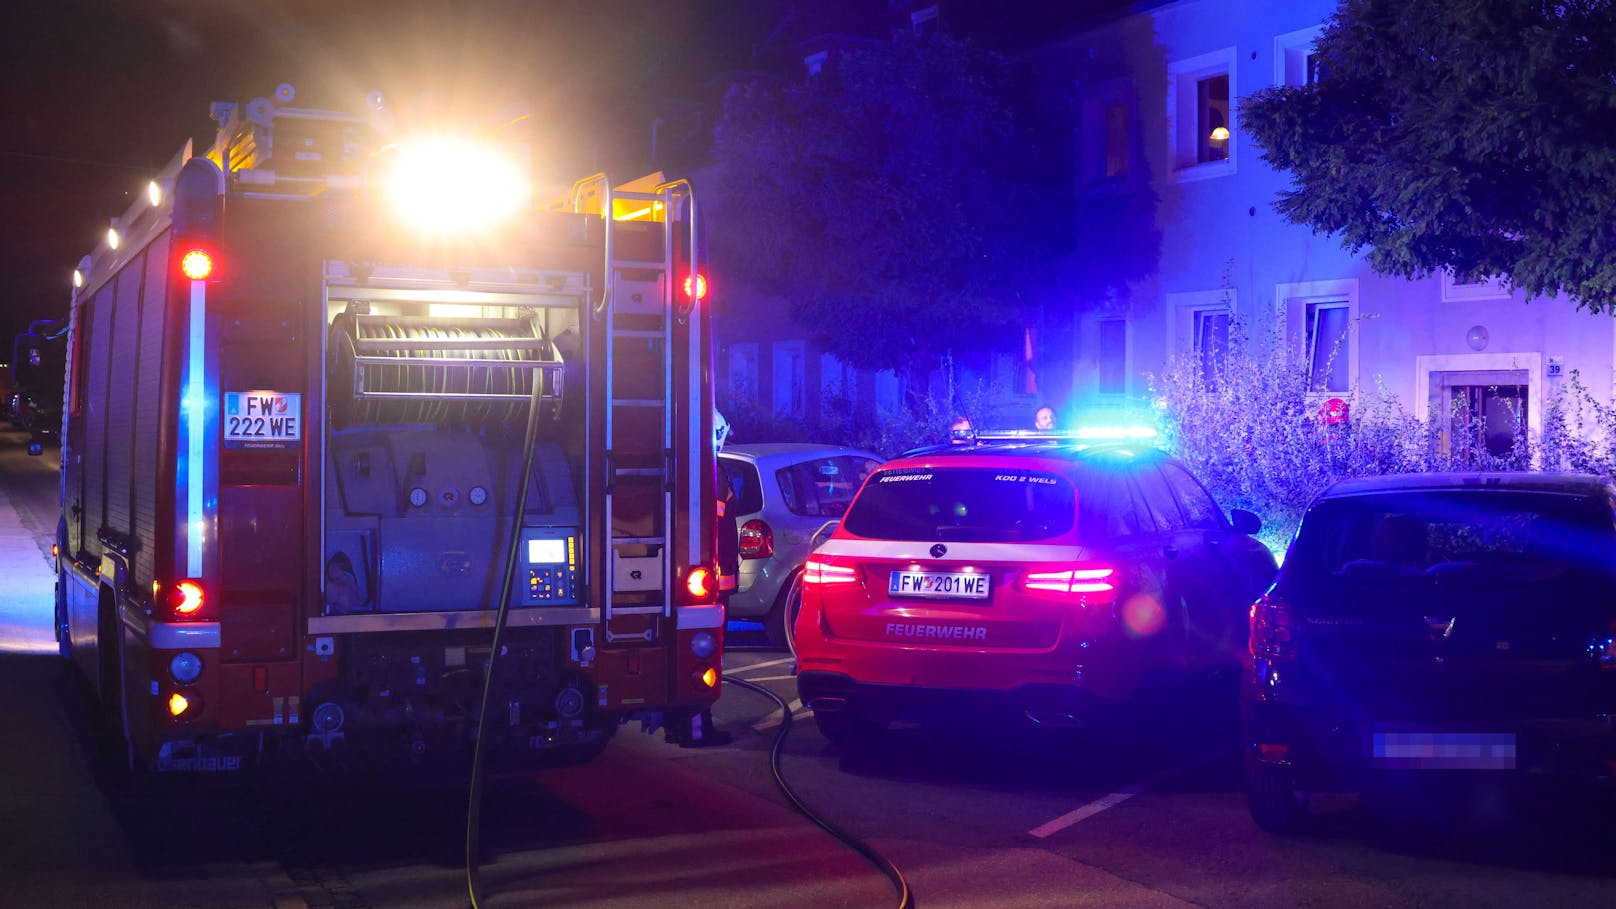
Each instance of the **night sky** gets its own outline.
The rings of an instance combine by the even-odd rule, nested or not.
[[[600,169],[625,179],[618,167],[648,159],[650,120],[669,109],[667,99],[714,103],[728,74],[777,68],[800,54],[795,42],[825,32],[881,33],[903,10],[883,0],[225,0],[8,0],[0,4],[0,198],[5,222],[0,264],[0,350],[33,319],[65,316],[73,268],[188,137],[204,150],[215,134],[208,103],[268,97],[282,81],[297,87],[296,105],[359,111],[368,92],[382,90],[398,111],[455,112],[487,127],[526,110],[538,179],[562,185]],[[1130,0],[1028,0],[1007,18],[1002,0],[954,0],[958,31],[1002,45],[1009,32],[1047,36],[1049,24],[1127,5]]]
[[[769,35],[787,5],[783,0],[724,2],[717,0],[462,0],[455,2],[344,0],[16,0],[0,5],[0,63],[7,87],[0,100],[0,202],[4,207],[4,242],[0,244],[0,330],[4,345],[32,319],[65,315],[72,269],[158,169],[191,137],[203,148],[213,135],[208,102],[270,96],[279,82],[290,82],[299,90],[295,104],[359,110],[368,91],[382,90],[396,106],[491,118],[525,105],[542,145],[534,159],[562,180],[583,176],[600,163],[602,141],[648,122],[661,98],[702,97],[715,73],[750,66],[754,48]]]

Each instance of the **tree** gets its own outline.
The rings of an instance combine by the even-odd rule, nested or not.
[[[1291,173],[1295,188],[1282,193],[1276,207],[1289,220],[1338,237],[1353,253],[1364,251],[1375,271],[1418,279],[1441,269],[1472,278],[1497,276],[1531,295],[1563,294],[1594,313],[1616,308],[1616,113],[1616,17],[1611,0],[1448,0],[1435,4],[1399,0],[1344,0],[1314,48],[1322,75],[1314,85],[1264,88],[1241,105],[1242,120],[1274,167]]]
[[[1011,96],[1009,67],[995,55],[940,36],[921,39],[901,34],[891,42],[834,53],[819,73],[796,82],[756,81],[731,90],[715,132],[714,152],[718,167],[718,214],[713,218],[715,254],[734,275],[752,286],[791,301],[792,314],[829,351],[858,368],[899,370],[907,379],[912,404],[922,379],[946,352],[978,349],[1017,318],[1038,238],[1059,236],[1049,225],[1048,212],[1033,205],[1037,177],[1030,162],[1037,160],[1021,118],[1002,99]]]

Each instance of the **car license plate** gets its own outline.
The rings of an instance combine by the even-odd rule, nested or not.
[[[1512,733],[1390,731],[1372,733],[1372,757],[1376,766],[1387,769],[1443,770],[1512,770],[1516,768],[1516,736]]]
[[[989,580],[987,574],[911,571],[892,571],[889,583],[889,594],[896,596],[985,599],[989,596]]]
[[[298,446],[301,441],[301,394],[269,391],[227,392],[223,397],[222,429],[224,442],[228,447],[251,448],[289,448]]]

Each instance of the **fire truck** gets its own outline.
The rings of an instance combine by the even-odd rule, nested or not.
[[[201,155],[187,142],[74,273],[63,428],[56,624],[61,649],[88,681],[119,760],[136,771],[226,771],[278,756],[467,756],[479,725],[487,748],[520,768],[587,761],[631,718],[684,744],[703,736],[702,716],[718,696],[724,613],[717,596],[710,338],[694,190],[687,180],[579,180],[561,203],[532,205],[520,148],[496,134],[461,140],[405,133],[379,94],[358,114],[301,107],[286,84],[270,98],[212,106],[218,136]]]

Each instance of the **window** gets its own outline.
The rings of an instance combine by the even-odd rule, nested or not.
[[[901,403],[901,382],[894,370],[882,370],[874,374],[874,390],[876,405],[879,411],[890,413],[895,412]]]
[[[1177,464],[1163,464],[1161,470],[1172,488],[1182,509],[1187,525],[1192,528],[1211,530],[1224,529],[1228,526],[1225,517],[1216,503],[1195,478]]]
[[[1081,183],[1092,186],[1125,183],[1135,169],[1133,163],[1133,108],[1134,92],[1130,81],[1124,77],[1092,85],[1084,85],[1079,124],[1079,178]]]
[[[804,461],[776,471],[776,478],[785,505],[792,513],[804,516],[836,518],[841,517],[869,474],[879,466],[881,462],[857,456],[843,455]]]
[[[1293,283],[1276,285],[1276,294],[1285,324],[1285,332],[1294,355],[1300,358],[1308,372],[1310,390],[1321,395],[1350,393],[1358,378],[1359,356],[1357,334],[1359,330],[1358,280],[1353,279]]]
[[[1193,348],[1195,356],[1200,365],[1202,379],[1208,387],[1215,386],[1226,362],[1232,317],[1227,308],[1195,310],[1192,314],[1194,332],[1193,339]]]
[[[1157,469],[1147,467],[1139,471],[1134,477],[1159,531],[1174,531],[1182,529],[1186,526],[1186,521],[1165,480]]]
[[[1097,334],[1098,348],[1098,393],[1103,394],[1127,394],[1127,322],[1123,319],[1107,319],[1099,322]]]
[[[1510,299],[1512,292],[1501,277],[1479,277],[1445,270],[1441,273],[1442,289],[1442,301],[1447,302],[1477,300]]]
[[[803,341],[776,342],[773,346],[773,397],[773,411],[776,416],[801,418],[805,415],[805,346]]]
[[[1072,530],[1076,509],[1076,492],[1070,480],[1056,474],[1025,470],[1006,472],[983,468],[902,468],[877,472],[842,522],[848,532],[863,538],[936,542],[1030,542],[1059,536]]]
[[[1166,304],[1171,317],[1168,322],[1168,349],[1172,357],[1191,356],[1199,365],[1203,379],[1209,387],[1214,385],[1225,361],[1234,324],[1233,314],[1236,310],[1236,292],[1233,287],[1217,290],[1166,294]]]
[[[1194,58],[1169,64],[1168,99],[1170,158],[1176,180],[1189,180],[1228,175],[1235,172],[1237,133],[1233,102],[1237,95],[1234,77],[1235,49],[1231,47]]]
[[[854,370],[835,356],[827,353],[820,356],[820,401],[822,410],[847,407],[854,403],[856,392],[856,374]]]
[[[1349,308],[1346,301],[1306,303],[1306,347],[1311,391],[1344,393],[1350,390],[1348,363],[1349,323]]]
[[[1276,85],[1295,87],[1316,83],[1322,72],[1322,62],[1315,52],[1315,45],[1323,30],[1322,24],[1276,36],[1274,54],[1275,64],[1274,81]]]
[[[1197,80],[1197,163],[1204,163],[1227,160],[1231,131],[1229,124],[1229,78],[1226,74]]]
[[[820,73],[828,57],[828,51],[820,51],[804,57],[804,64],[809,76],[815,76]]]
[[[1128,117],[1128,107],[1123,104],[1106,105],[1104,112],[1104,177],[1108,179],[1120,179],[1128,174],[1128,150],[1129,146]]]
[[[761,483],[755,465],[743,459],[728,457],[721,455],[717,459],[724,482],[729,486],[735,497],[735,515],[740,516],[761,512],[763,508]]]
[[[729,384],[731,401],[742,400],[756,402],[758,395],[758,378],[759,374],[758,347],[757,343],[737,343],[729,346]]]

